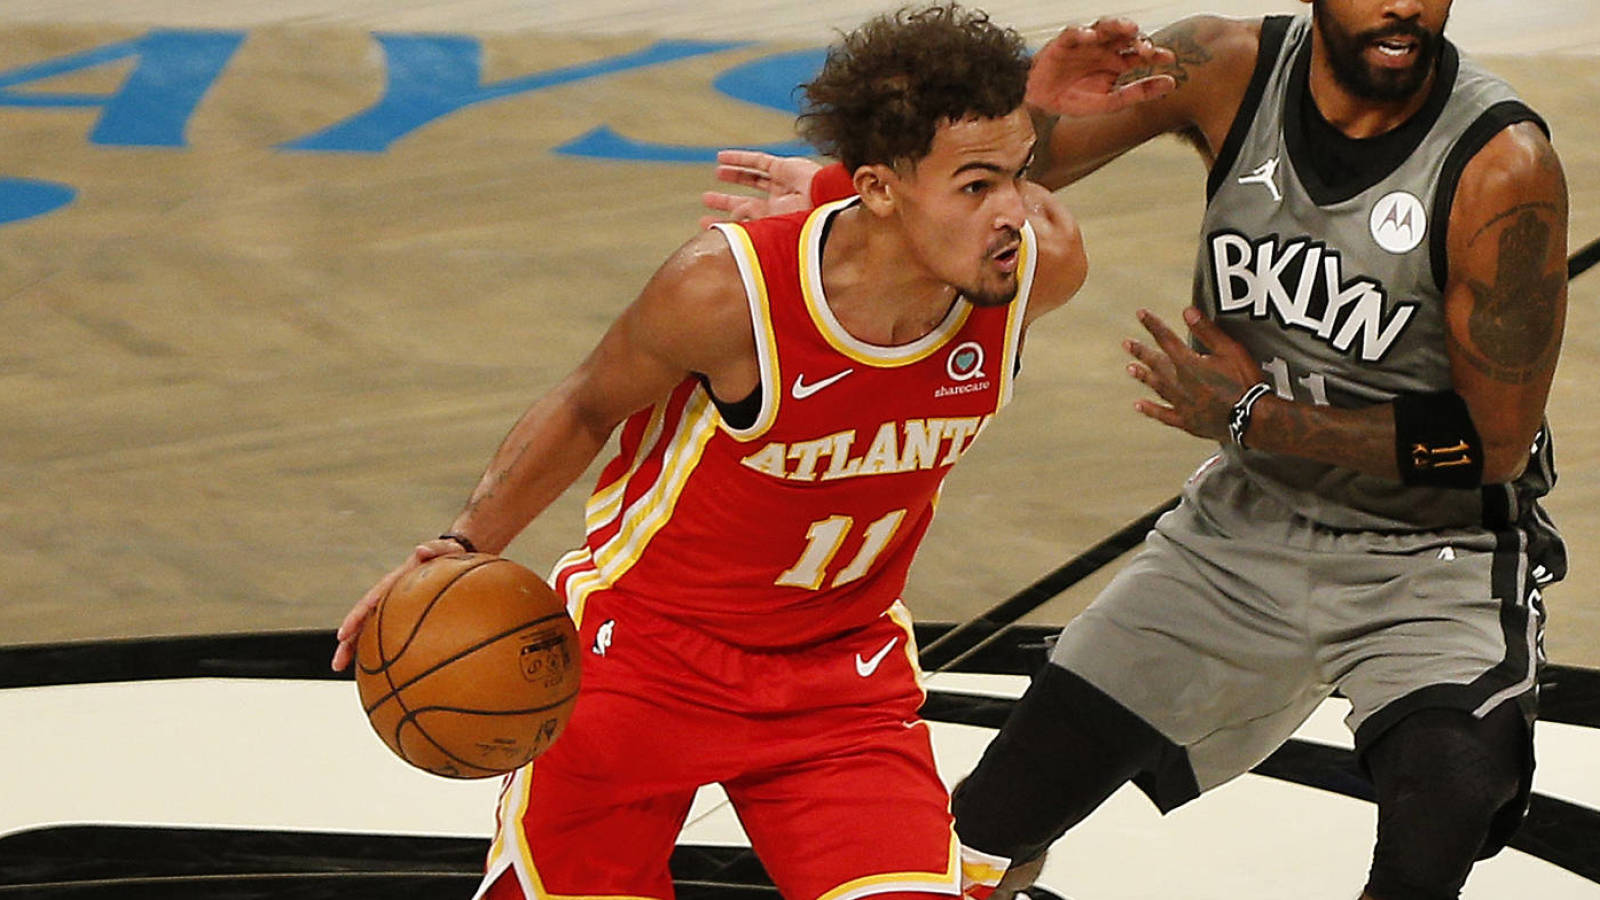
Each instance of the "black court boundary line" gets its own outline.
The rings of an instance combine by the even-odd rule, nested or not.
[[[1001,603],[954,627],[921,649],[919,661],[925,671],[933,673],[957,666],[995,640],[1021,618],[1141,543],[1159,518],[1177,506],[1179,498],[1174,496]]]
[[[1582,274],[1600,261],[1600,238],[1597,238],[1570,256],[1568,262],[1568,277],[1569,281]]]
[[[332,630],[322,631],[140,639],[0,648],[0,688],[24,688],[201,677],[352,681],[350,674],[330,672],[326,662],[335,640]],[[1528,819],[1511,846],[1600,884],[1600,811],[1535,793]],[[1293,739],[1255,770],[1257,774],[1370,800],[1371,791],[1348,750],[1332,766],[1321,746]],[[1541,720],[1600,729],[1600,670],[1548,664],[1541,674]],[[1017,626],[1007,632],[1015,641],[991,641],[951,670],[992,674],[1031,675],[1044,663],[1056,626]],[[90,897],[193,897],[171,881],[40,890],[12,890],[20,885],[44,885],[40,878],[16,879],[13,841],[29,830],[0,840],[0,898],[10,895],[55,900]],[[921,715],[931,721],[999,729],[1016,701],[934,689],[929,693]],[[244,892],[244,886],[261,882],[236,879],[226,884],[210,881],[207,896],[219,900],[263,896]],[[271,897],[333,897],[336,891],[318,892],[327,879],[300,882],[309,893],[281,893],[287,886],[276,881]],[[687,900],[767,900],[771,893],[729,894],[719,889],[704,895],[681,894]],[[924,623],[915,627],[918,642],[931,642],[955,627],[948,624]],[[373,877],[361,883],[374,887],[371,899],[400,897],[393,881]],[[724,848],[734,855],[728,866],[759,865],[747,848]],[[67,851],[79,871],[90,877],[81,847]],[[365,896],[349,893],[348,879],[338,882],[337,893],[348,900],[366,900]],[[133,854],[134,861],[147,861],[163,854],[151,850]],[[403,857],[426,865],[432,860],[414,852]],[[721,884],[714,878],[690,877],[694,883]],[[172,829],[133,829],[161,834]],[[352,715],[360,708],[352,696]],[[141,877],[136,869],[124,879]],[[1308,767],[1305,759],[1323,761]]]
[[[489,839],[166,825],[73,824],[41,826],[0,838],[0,896],[39,887],[90,886],[143,882],[179,885],[187,881],[253,880],[319,877],[336,881],[357,878],[469,878],[473,887],[482,877]],[[739,848],[685,844],[676,849],[669,865],[676,878],[709,885],[771,887],[760,863],[746,863],[737,858]]]
[[[368,900],[469,895],[481,880],[489,839],[193,827],[153,827],[110,825],[57,825],[24,831],[0,839],[0,895],[54,900],[143,896],[190,900],[242,900],[260,898]],[[740,847],[687,844],[676,846],[668,864],[680,900],[773,900],[779,896],[761,864]],[[1047,889],[1029,892],[1042,900],[1065,900]]]

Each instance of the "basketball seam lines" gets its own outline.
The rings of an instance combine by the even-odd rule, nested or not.
[[[378,635],[380,650],[380,661],[377,669],[364,669],[369,675],[387,671],[388,667],[408,649],[432,608],[448,590],[462,578],[481,567],[497,562],[508,562],[503,558],[497,557],[479,562],[458,572],[445,584],[437,590],[426,606],[419,613],[414,624],[399,648],[394,659],[390,659],[382,651],[382,631]],[[399,583],[398,579],[386,592],[379,604],[379,622],[381,622],[383,603]]]
[[[487,710],[474,708],[432,705],[419,708],[409,713],[406,718],[410,719],[424,712],[441,712],[464,713],[476,715],[496,716],[523,715],[546,711],[566,703],[579,692],[575,690],[558,700],[546,705],[522,709],[500,710]]]
[[[398,745],[399,731],[409,722],[417,731],[423,737],[447,758],[465,767],[498,774],[500,770],[487,767],[468,761],[454,753],[429,734],[416,718],[419,713],[439,711],[448,712],[485,713],[489,711],[462,708],[444,707],[426,707],[413,712],[409,710],[397,723],[395,730]],[[554,704],[529,710],[508,711],[494,714],[523,714],[543,711],[565,703],[577,694],[576,689]],[[435,774],[445,774],[428,769]]]
[[[393,732],[393,745],[397,750],[403,746],[402,731],[405,723],[410,720],[420,735],[442,753],[464,765],[480,768],[455,757],[414,720],[414,714],[404,701],[400,693],[401,687],[395,685],[391,669],[394,660],[390,660],[383,651],[383,635],[381,625],[377,637],[381,673],[390,687],[390,692],[367,710],[367,714],[392,697],[403,714],[395,724]],[[432,608],[449,589],[468,573],[503,558],[497,557],[472,565],[459,572],[437,591],[419,615],[396,654],[396,660],[402,655],[412,642]],[[381,623],[384,604],[380,601],[376,626]],[[398,583],[398,579],[385,594],[385,601]],[[424,672],[406,684],[413,683],[428,673]]]
[[[412,713],[400,694],[400,688],[395,686],[391,668],[392,662],[383,651],[381,623],[384,604],[380,601],[377,621],[372,624],[380,629],[376,636],[379,650],[380,670],[390,687],[390,692],[367,710],[368,715],[391,696],[403,714],[393,729],[393,745],[397,750],[403,746],[401,731],[405,722],[411,719]],[[500,559],[496,557],[473,565],[459,572],[434,594],[425,608],[421,611],[402,645],[397,651],[396,660],[402,655],[414,639],[428,613],[446,591],[468,573]],[[413,723],[421,735],[448,756],[452,756],[418,724]],[[398,579],[385,593],[384,600],[388,598],[398,583]]]
[[[468,574],[494,562],[510,562],[500,557],[494,557],[463,569],[437,590],[419,614],[393,660],[389,659],[383,650],[383,634],[381,626],[384,610],[381,601],[372,626],[379,629],[376,635],[380,665],[374,669],[360,667],[368,674],[382,674],[390,689],[365,710],[368,715],[392,698],[402,713],[393,728],[393,745],[397,749],[403,745],[402,732],[408,722],[420,736],[448,759],[468,769],[492,773],[500,772],[461,758],[428,733],[417,718],[422,712],[454,712],[493,715],[523,715],[542,712],[570,702],[578,694],[577,690],[548,705],[518,710],[483,710],[451,707],[429,706],[414,710],[405,703],[401,695],[402,691],[437,671],[521,630],[567,616],[564,609],[521,624],[491,636],[416,674],[402,684],[395,685],[392,667],[413,643],[428,615],[445,593]],[[391,585],[383,600],[387,598],[396,585]],[[450,773],[433,772],[442,776]]]
[[[444,667],[462,659],[482,648],[524,629],[536,626],[548,621],[566,616],[566,611],[562,610],[534,620],[528,621],[484,639],[476,644],[466,648],[448,659],[438,662],[413,676],[402,684],[395,685],[391,674],[385,666],[384,674],[391,687],[391,691],[380,698],[365,710],[369,714],[392,696],[399,702],[399,692]],[[402,701],[400,705],[409,715],[410,710]]]

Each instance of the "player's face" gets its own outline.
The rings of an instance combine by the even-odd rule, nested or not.
[[[1022,227],[1027,214],[1021,193],[1023,172],[1030,161],[1035,134],[1028,114],[1021,108],[1004,117],[941,123],[930,150],[896,186],[896,204],[913,250],[921,264],[976,305],[1003,305],[1016,298]]]
[[[1331,71],[1341,87],[1361,99],[1384,102],[1402,101],[1412,97],[1425,85],[1440,51],[1443,29],[1449,14],[1450,0],[1312,0],[1314,21]]]

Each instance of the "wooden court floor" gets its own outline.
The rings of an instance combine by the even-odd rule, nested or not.
[[[262,18],[255,3],[0,1],[0,203],[69,203],[0,224],[0,643],[332,627],[371,581],[450,520],[504,431],[530,400],[573,366],[666,254],[694,233],[709,165],[661,158],[792,140],[789,113],[744,89],[755,75],[770,79],[871,9],[811,3],[795,27],[738,27],[659,17],[660,6],[618,11],[606,29],[592,6],[534,4],[531,20],[506,13],[510,3],[278,4],[279,18]],[[1083,222],[1093,271],[1078,299],[1034,327],[1016,400],[952,476],[905,598],[920,618],[957,622],[1009,596],[1173,495],[1208,445],[1139,418],[1119,347],[1141,305],[1172,316],[1185,303],[1204,176],[1189,152],[1170,141],[1146,146],[1063,194]],[[1590,0],[1475,1],[1458,40],[1511,80],[1551,122],[1572,189],[1571,250],[1600,237],[1600,26]],[[1566,343],[1549,410],[1562,480],[1548,504],[1571,543],[1572,576],[1549,593],[1549,656],[1558,663],[1600,665],[1600,418],[1593,413],[1600,360],[1600,272],[1573,280]],[[542,571],[580,535],[583,482],[507,551]],[[1005,6],[1038,33],[1102,7],[1029,2]],[[1029,621],[1061,624],[1087,603],[1114,565],[1038,609]],[[1137,8],[1158,24],[1187,7],[1166,2]],[[1238,12],[1297,11],[1298,2],[1232,4]]]

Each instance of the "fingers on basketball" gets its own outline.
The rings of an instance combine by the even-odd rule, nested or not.
[[[456,778],[484,778],[515,770],[545,752],[561,734],[576,704],[580,673],[576,630],[558,595],[536,575],[515,562],[488,554],[455,553],[437,557],[406,573],[384,595],[363,628],[356,649],[356,681],[363,710],[382,741],[404,761],[434,774]]]

